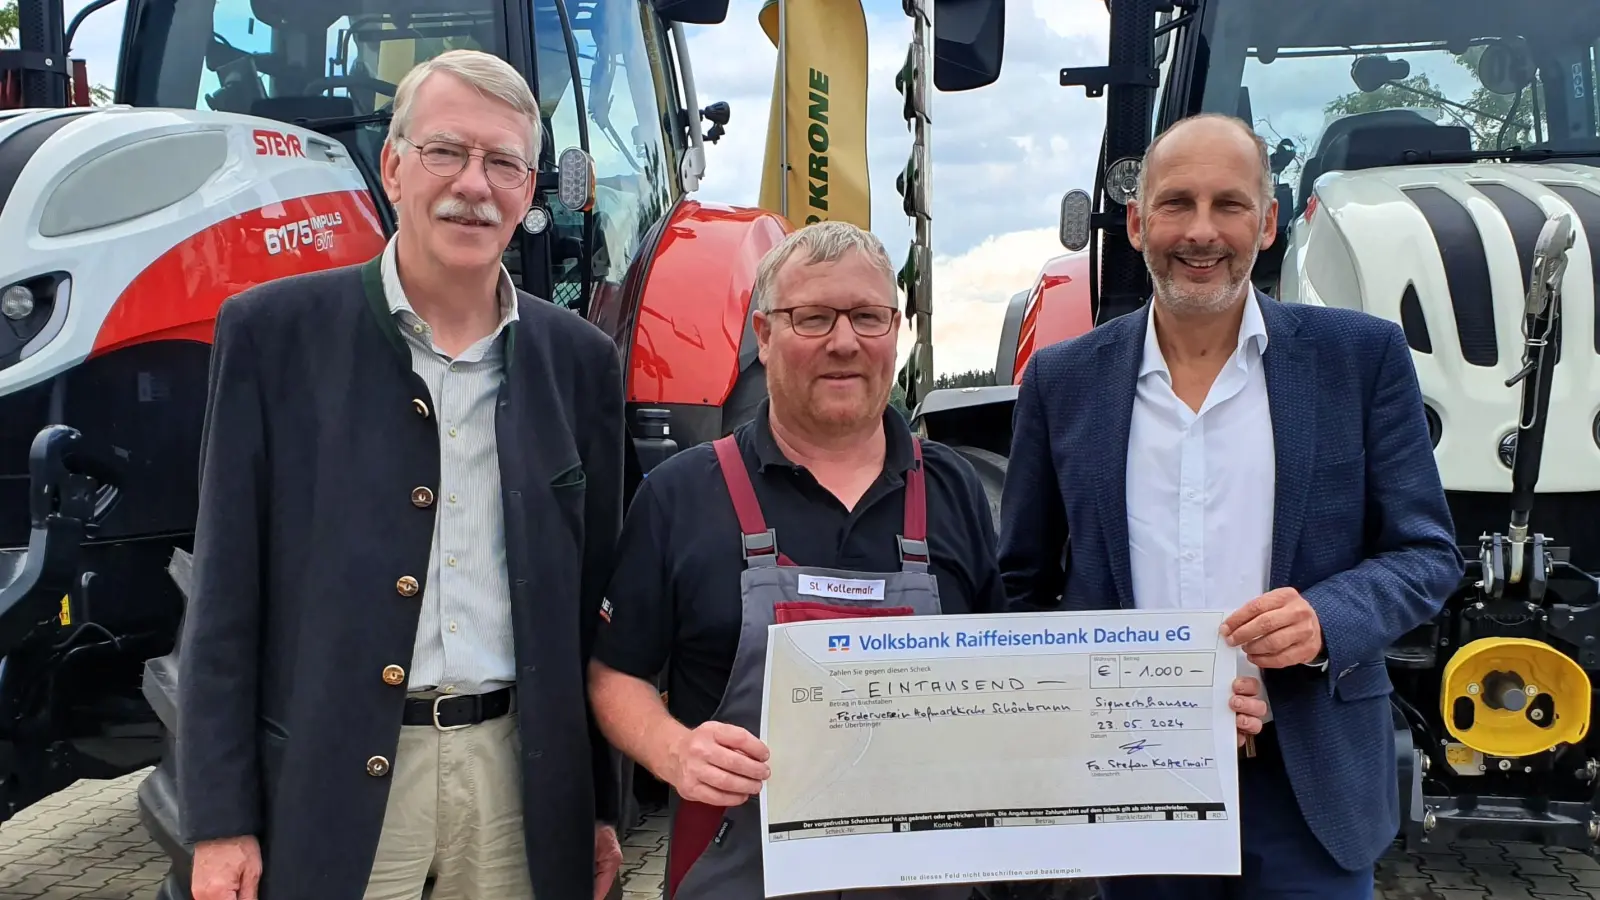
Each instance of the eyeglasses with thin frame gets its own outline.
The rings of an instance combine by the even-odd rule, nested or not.
[[[792,328],[797,334],[808,337],[821,337],[831,334],[841,315],[848,316],[852,328],[860,337],[880,337],[886,335],[894,326],[899,310],[892,306],[862,306],[844,310],[826,306],[816,305],[812,306],[800,306],[773,310],[772,314],[784,313],[789,316]]]
[[[420,145],[406,138],[400,138],[417,150],[419,159],[426,170],[440,177],[453,177],[463,172],[472,157],[483,158],[487,180],[494,186],[503,189],[516,189],[525,184],[531,172],[531,165],[516,155],[498,151],[474,151],[460,144],[448,141],[434,140]]]

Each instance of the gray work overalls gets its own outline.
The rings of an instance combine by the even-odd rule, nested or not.
[[[941,614],[937,583],[930,571],[926,540],[926,497],[920,444],[913,438],[914,463],[906,477],[904,533],[898,537],[901,571],[871,574],[832,569],[798,567],[778,549],[775,534],[766,524],[743,459],[732,435],[713,442],[742,533],[742,551],[746,564],[741,577],[742,622],[737,651],[721,701],[711,718],[759,735],[768,625],[798,621],[864,616]],[[668,802],[671,826],[664,894],[667,900],[760,900],[765,896],[762,875],[759,797],[753,797],[738,807],[727,808],[680,799],[673,791]],[[801,574],[841,578],[869,577],[886,581],[883,599],[803,599],[797,588]],[[799,900],[968,900],[972,884],[796,895]]]

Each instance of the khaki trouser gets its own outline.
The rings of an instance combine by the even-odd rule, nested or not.
[[[403,726],[390,777],[392,781],[382,833],[364,900],[532,900],[522,815],[517,714],[512,713],[455,731],[440,731],[432,726]]]

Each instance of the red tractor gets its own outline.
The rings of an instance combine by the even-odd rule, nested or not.
[[[708,142],[716,142],[730,118],[726,103],[699,106],[683,26],[722,22],[729,0],[128,0],[114,107],[86,106],[84,67],[68,55],[76,27],[108,0],[91,3],[69,26],[59,0],[22,0],[20,51],[0,51],[0,635],[0,821],[81,778],[113,778],[156,765],[139,790],[143,822],[174,861],[162,897],[187,897],[189,851],[176,840],[171,724],[182,648],[176,647],[197,501],[197,461],[214,317],[224,299],[265,280],[364,261],[380,252],[395,223],[375,173],[396,85],[414,64],[448,49],[471,46],[505,58],[524,74],[542,103],[537,202],[505,253],[506,264],[521,288],[590,320],[613,336],[627,373],[632,484],[667,452],[726,434],[750,417],[766,390],[750,324],[755,266],[791,226],[772,212],[696,200]],[[936,0],[907,7],[936,17],[931,81],[943,91],[981,86],[999,75],[1003,14],[1000,0]],[[618,764],[627,797],[632,767]]]

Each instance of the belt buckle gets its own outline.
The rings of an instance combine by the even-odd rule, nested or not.
[[[470,726],[473,723],[469,722],[452,726],[444,726],[440,720],[440,704],[445,700],[454,698],[448,695],[441,694],[435,698],[432,707],[432,724],[439,732],[446,732],[463,729]]]

